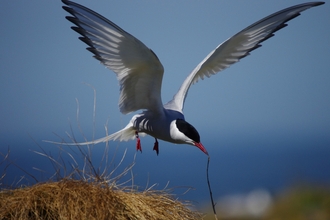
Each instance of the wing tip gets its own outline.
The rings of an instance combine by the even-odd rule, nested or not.
[[[325,4],[325,2],[320,2],[322,1],[318,2],[315,2],[315,6],[317,6]]]

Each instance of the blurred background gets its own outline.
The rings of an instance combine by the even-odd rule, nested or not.
[[[330,56],[330,5],[327,4],[305,11],[250,55],[228,69],[191,87],[185,105],[185,117],[200,133],[202,142],[211,156],[210,179],[218,210],[224,218],[241,218],[245,216],[257,218],[276,209],[278,202],[292,204],[300,196],[313,194],[300,207],[309,215],[325,217],[314,210],[329,208],[329,196],[320,197],[314,195],[328,195],[330,180],[330,64],[328,60]],[[10,149],[10,158],[0,164],[0,172],[7,174],[2,178],[0,187],[34,184],[36,180],[45,181],[53,175],[55,169],[49,159],[34,152],[43,152],[55,158],[61,157],[69,170],[73,160],[64,151],[68,152],[76,158],[78,164],[83,164],[84,159],[75,147],[60,149],[55,145],[41,141],[46,140],[71,142],[66,133],[73,134],[78,142],[100,138],[106,134],[105,127],[111,133],[123,128],[134,114],[122,115],[118,109],[119,86],[114,73],[100,65],[85,48],[85,44],[78,40],[78,34],[70,30],[71,24],[64,17],[68,15],[60,6],[64,5],[59,1],[48,2],[32,0],[27,4],[23,0],[0,2],[1,47],[0,58],[0,152],[3,158]],[[170,100],[185,78],[208,53],[225,40],[254,22],[277,11],[302,2],[294,0],[272,1],[210,1],[206,3],[199,1],[154,1],[106,1],[94,2],[86,0],[79,2],[106,17],[142,41],[156,53],[165,68],[162,91],[163,102]],[[191,200],[196,207],[204,209],[210,208],[209,196],[206,181],[206,156],[196,148],[186,145],[176,145],[160,141],[160,153],[158,157],[152,150],[154,138],[146,137],[141,140],[143,153],[135,153],[135,141],[125,142],[110,142],[109,158],[114,158],[111,166],[116,167],[127,148],[127,153],[118,173],[135,160],[135,164],[131,173],[122,179],[134,177],[134,183],[142,190],[153,185],[156,189],[173,188],[175,196],[183,200]],[[95,166],[102,166],[105,144],[99,144],[92,148],[92,158]],[[96,94],[96,103],[94,107],[94,90]]]

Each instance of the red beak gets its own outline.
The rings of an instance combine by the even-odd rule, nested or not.
[[[197,147],[207,155],[209,156],[208,152],[207,151],[203,145],[201,144],[203,143],[199,143],[195,142],[194,145]]]

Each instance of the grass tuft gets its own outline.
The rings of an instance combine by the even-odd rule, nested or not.
[[[0,194],[0,219],[98,219],[201,219],[200,213],[190,210],[186,204],[174,199],[164,190],[159,190],[138,192],[131,189],[123,189],[98,182],[88,182],[81,180],[63,179],[56,182],[49,182],[36,184],[32,186],[10,190],[3,190]]]

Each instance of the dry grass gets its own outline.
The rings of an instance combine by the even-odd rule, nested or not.
[[[51,176],[58,180],[54,182],[51,177],[47,182],[12,189],[0,188],[0,219],[38,219],[42,220],[53,219],[141,219],[202,219],[201,214],[190,209],[190,204],[176,200],[170,193],[169,189],[157,190],[152,190],[153,186],[143,191],[137,191],[138,187],[133,185],[133,174],[130,180],[118,183],[126,174],[133,172],[131,170],[135,163],[135,156],[132,163],[121,171],[119,175],[115,176],[115,171],[119,169],[126,155],[126,151],[117,165],[113,167],[111,160],[105,159],[106,164],[102,169],[93,165],[89,147],[87,152],[78,147],[81,156],[85,159],[81,170],[81,166],[71,154],[70,157],[74,162],[66,166],[62,157],[57,161],[50,155],[39,152],[35,152],[49,159],[53,166],[55,171],[54,175]],[[9,158],[9,149],[8,153],[0,155],[3,159],[0,164],[5,164],[3,173],[0,178],[0,186],[9,165],[15,165]],[[61,148],[60,148],[61,153],[70,154]],[[108,146],[105,150],[105,155],[108,155]],[[16,166],[21,170],[24,168]],[[64,172],[64,176],[59,174]],[[126,186],[131,182],[131,186]]]
[[[5,190],[0,193],[0,219],[126,219],[201,219],[200,213],[190,210],[187,205],[180,202],[174,199],[165,191],[149,191],[139,192],[131,190],[120,189],[101,183],[92,183],[80,180],[64,179],[57,182],[49,182],[12,190]]]
[[[4,167],[0,179],[0,220],[13,219],[38,219],[42,220],[53,219],[144,219],[201,219],[202,215],[199,212],[191,210],[191,204],[182,202],[174,198],[171,194],[169,189],[158,190],[154,190],[152,186],[142,191],[137,191],[138,187],[133,185],[134,176],[132,173],[132,168],[135,163],[135,155],[132,163],[126,167],[120,168],[127,152],[125,151],[120,161],[113,167],[113,160],[107,158],[109,151],[108,145],[104,153],[105,157],[101,159],[105,164],[101,167],[95,167],[91,159],[91,148],[79,148],[79,154],[74,157],[60,146],[59,150],[61,154],[60,159],[56,159],[52,156],[43,152],[34,152],[49,159],[54,168],[54,173],[46,182],[40,183],[37,179],[22,168],[16,165],[9,157],[10,151],[6,154],[0,153],[0,164]],[[15,166],[26,174],[34,179],[37,183],[31,186],[18,187],[13,189],[5,188],[1,182],[6,175],[6,170],[11,164]],[[67,165],[64,161],[63,156],[69,156],[73,161]],[[77,162],[79,156],[83,158],[84,163],[82,165]],[[131,179],[127,180],[124,177],[131,172]],[[114,174],[119,170],[119,174]]]

